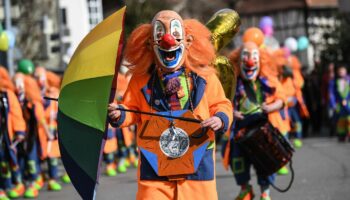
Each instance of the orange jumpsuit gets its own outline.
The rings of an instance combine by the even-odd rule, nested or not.
[[[171,180],[167,177],[159,177],[149,165],[149,161],[141,154],[139,159],[140,163],[138,166],[138,190],[136,199],[141,200],[151,200],[155,199],[160,200],[177,199],[181,200],[194,199],[209,199],[214,200],[218,198],[217,196],[215,176],[215,153],[213,145],[209,145],[205,151],[205,155],[201,161],[200,166],[195,174],[187,176],[178,180]],[[203,120],[215,115],[219,117],[224,123],[223,132],[226,132],[232,121],[232,106],[230,102],[225,96],[222,86],[216,75],[210,75],[206,77],[201,77],[193,73],[192,78],[194,87],[192,91],[194,108],[194,116]],[[161,86],[157,80],[153,88],[152,86],[152,79],[159,80],[156,74],[151,77],[148,73],[147,75],[137,76],[132,77],[129,85],[124,97],[122,106],[125,108],[142,111],[151,111],[150,102],[151,93],[154,93],[154,102],[152,102],[152,111],[167,111],[164,100],[159,95]],[[119,120],[111,123],[115,126],[124,127],[136,124],[141,127],[145,121],[151,117],[145,115],[141,115],[127,112],[123,112]],[[208,132],[211,141],[214,142],[215,137],[213,132]],[[137,135],[137,144],[140,144],[140,135]]]
[[[299,60],[295,55],[291,55],[288,60],[289,64],[293,70],[293,82],[296,89],[296,97],[299,104],[299,110],[301,117],[309,118],[310,115],[306,106],[303,99],[302,89],[304,85],[304,80],[303,76],[301,72],[301,64]]]
[[[58,103],[53,101],[49,101],[47,106],[45,106],[45,116],[46,122],[48,126],[51,133],[54,134],[55,138],[53,141],[51,141],[50,147],[47,147],[48,152],[47,153],[48,157],[51,158],[58,158],[60,157],[60,153],[58,144],[57,133],[57,117],[58,107]]]

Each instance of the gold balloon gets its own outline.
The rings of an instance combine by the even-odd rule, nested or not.
[[[236,89],[236,82],[237,80],[235,72],[232,65],[228,59],[224,56],[217,56],[215,60],[214,61],[214,65],[217,70],[219,73],[219,78],[225,92],[226,97],[230,99],[231,100],[234,98]]]
[[[210,20],[208,21],[206,25],[208,29],[212,32],[212,40],[214,45],[217,52],[219,51],[225,46],[229,43],[239,30],[239,28],[241,24],[240,18],[237,12],[231,9],[222,9],[214,14]]]

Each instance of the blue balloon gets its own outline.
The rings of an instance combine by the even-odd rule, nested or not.
[[[309,44],[309,41],[307,37],[306,36],[302,36],[298,38],[298,50],[301,51],[302,51],[308,48]]]
[[[259,28],[261,29],[265,27],[273,27],[274,24],[273,19],[273,18],[269,16],[265,16],[263,17],[262,17],[259,24]]]
[[[12,32],[14,31],[9,30],[5,30],[5,32],[8,37],[9,43],[9,47],[12,48],[15,46],[16,38],[14,33]]]

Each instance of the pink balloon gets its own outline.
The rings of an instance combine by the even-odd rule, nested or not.
[[[272,26],[265,26],[261,28],[263,33],[264,33],[265,36],[273,36],[274,31]]]

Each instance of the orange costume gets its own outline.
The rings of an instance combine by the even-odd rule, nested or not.
[[[304,80],[303,76],[301,72],[301,64],[299,60],[295,55],[291,55],[288,59],[288,65],[292,68],[293,72],[293,82],[296,89],[296,96],[299,106],[299,110],[301,117],[309,118],[310,115],[306,106],[303,99],[302,89],[304,85]]]
[[[15,134],[24,134],[26,127],[25,120],[24,122],[22,111],[20,105],[14,92],[15,92],[15,88],[8,74],[6,69],[2,67],[0,67],[0,91],[6,93],[8,100],[9,105],[8,106],[10,107],[7,120],[8,120],[8,130],[10,139],[12,142],[15,138]]]
[[[243,130],[252,126],[258,120],[267,117],[270,124],[279,130],[287,130],[288,128],[284,122],[279,112],[283,107],[286,101],[285,94],[275,72],[274,65],[271,55],[266,49],[259,48],[264,40],[263,33],[258,29],[253,27],[246,30],[243,36],[243,40],[244,44],[239,48],[233,51],[230,56],[230,60],[238,74],[236,90],[235,96],[233,102],[235,120],[231,128],[232,132],[224,150],[224,167],[230,166],[235,178],[236,182],[241,188],[240,192],[236,198],[236,200],[254,199],[254,193],[252,187],[249,183],[251,178],[250,174],[252,163],[249,157],[245,154],[242,146],[235,139]],[[257,173],[257,182],[261,189],[261,195],[260,199],[270,199],[269,194],[269,185],[274,182],[275,175],[265,176]]]
[[[24,118],[27,122],[27,131],[26,129],[28,135],[35,135],[35,137],[38,137],[40,151],[38,151],[41,159],[45,159],[47,156],[48,132],[44,108],[42,102],[42,98],[40,94],[40,90],[35,80],[31,76],[20,74],[22,73],[17,73],[14,77],[14,81],[16,86],[17,92],[17,96],[22,106]],[[36,127],[30,127],[33,123],[30,123],[29,120],[34,120],[34,124],[36,124]]]
[[[39,87],[43,106],[46,123],[48,125],[48,129],[52,135],[54,139],[47,143],[46,151],[48,158],[60,158],[60,153],[58,144],[57,133],[57,121],[58,103],[53,101],[43,99],[44,96],[52,97],[54,98],[59,96],[59,90],[61,79],[59,76],[47,70],[43,67],[36,67],[35,69],[34,76],[36,80]]]
[[[104,149],[104,153],[107,154],[112,153],[116,151],[118,147],[117,143],[117,139],[115,136],[115,130],[110,126],[109,125],[109,129],[106,142]],[[116,95],[117,101],[120,101],[127,88],[128,84],[128,81],[125,75],[124,75],[120,73],[119,72],[117,80]],[[132,134],[129,130],[129,128],[125,127],[127,128],[123,128],[123,135],[126,140],[128,144],[127,146],[131,145],[131,140]],[[124,133],[125,131],[125,135]]]
[[[0,179],[1,183],[0,187],[0,191],[8,190],[11,198],[18,197],[23,194],[24,190],[24,186],[22,182],[21,174],[17,157],[17,152],[16,143],[22,142],[25,136],[26,125],[23,116],[22,112],[21,107],[14,92],[14,86],[12,83],[8,73],[6,69],[0,66],[0,114],[1,122],[0,126],[1,130],[0,137],[0,168],[1,172]],[[15,187],[12,186],[13,180],[16,185]]]
[[[184,112],[193,114],[195,118],[213,123],[211,127],[219,133],[226,132],[232,120],[232,107],[230,101],[226,98],[221,84],[215,73],[215,69],[211,64],[215,56],[215,51],[210,41],[210,32],[196,20],[182,20],[177,13],[170,11],[161,11],[154,18],[151,24],[144,24],[137,28],[131,35],[128,41],[125,53],[125,57],[133,74],[120,107],[139,111],[167,113],[174,116],[181,116]],[[136,199],[141,200],[155,199],[160,200],[177,199],[181,200],[190,199],[218,199],[216,190],[215,171],[215,157],[214,142],[215,136],[212,130],[203,133],[198,140],[206,139],[204,143],[195,144],[193,139],[189,135],[188,151],[177,146],[180,136],[186,138],[185,133],[179,133],[176,124],[186,123],[179,121],[174,125],[164,118],[149,121],[150,116],[121,111],[121,115],[116,120],[112,120],[111,124],[116,127],[126,127],[134,124],[138,124],[137,144],[139,148],[138,183],[138,190]],[[142,129],[148,130],[149,123],[156,123],[161,121],[169,124],[169,128],[163,131],[156,128],[144,133]],[[157,135],[153,138],[145,137],[144,134],[153,134],[160,131],[161,136]],[[186,127],[199,127],[199,124],[191,124]],[[164,136],[164,134],[176,134],[171,137]],[[217,126],[221,120],[221,128]],[[176,156],[179,151],[183,154]]]
[[[58,144],[57,133],[57,117],[58,107],[58,103],[53,101],[49,101],[45,106],[44,104],[46,122],[49,128],[50,132],[54,135],[55,139],[49,142],[52,142],[48,148],[48,152],[47,153],[49,158],[59,158],[60,156],[60,152]],[[57,97],[59,94],[59,90],[56,88],[50,87],[52,88],[49,88],[46,94],[50,97]]]

